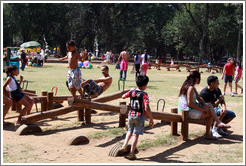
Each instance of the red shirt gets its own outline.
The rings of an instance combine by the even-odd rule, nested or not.
[[[146,112],[145,114],[145,104],[149,104],[149,98],[147,93],[143,91],[139,90],[131,90],[133,91],[128,91],[125,95],[126,98],[129,98],[130,96],[131,101],[129,114],[127,115],[132,116],[145,116]],[[138,96],[140,97],[135,97]],[[136,101],[137,99],[137,103]],[[139,104],[141,105],[138,105]]]
[[[225,69],[224,74],[227,75],[233,75],[233,74],[235,67],[233,64],[227,63],[224,68]]]

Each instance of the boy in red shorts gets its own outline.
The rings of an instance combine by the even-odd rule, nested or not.
[[[233,63],[234,63],[234,62],[233,58],[229,58],[228,61],[227,65],[226,63],[223,69],[222,77],[222,81],[224,78],[224,90],[222,95],[225,95],[227,84],[229,81],[230,92],[230,96],[234,96],[234,94],[232,92],[232,82],[234,74],[234,71],[235,67]]]

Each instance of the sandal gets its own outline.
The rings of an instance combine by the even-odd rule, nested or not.
[[[126,157],[127,159],[132,160],[136,160],[137,159],[135,155],[136,154],[130,153],[129,156]]]

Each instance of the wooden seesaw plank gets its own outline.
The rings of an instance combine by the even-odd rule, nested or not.
[[[129,91],[131,89],[129,89],[115,93],[110,94],[105,96],[99,97],[95,99],[93,99],[94,102],[98,102],[103,103],[118,99],[122,97],[122,95]]]

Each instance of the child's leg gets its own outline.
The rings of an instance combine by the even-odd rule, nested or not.
[[[19,102],[20,104],[24,105],[24,107],[21,111],[19,116],[17,122],[21,123],[21,120],[22,116],[26,115],[26,114],[30,109],[31,111],[32,105],[31,106],[28,100],[27,100],[25,96],[26,96],[26,93],[25,95]]]
[[[224,85],[224,94],[226,92],[226,88],[227,84],[226,82]]]
[[[139,136],[139,134],[134,134],[132,142],[131,150],[130,153],[134,154],[137,144]]]
[[[127,72],[127,70],[125,70],[124,73],[124,78],[122,79],[126,80]]]
[[[13,103],[11,99],[4,95],[3,96],[3,101],[4,105],[3,110],[3,122],[4,120],[4,119],[8,111],[12,105]]]
[[[232,93],[232,84],[233,83],[229,82],[230,94]]]
[[[235,80],[235,93],[237,93],[237,89],[238,85],[237,87],[237,82]]]
[[[30,106],[29,110],[27,110],[26,115],[30,114],[32,108],[34,103],[34,99],[30,97],[30,96],[26,94],[25,96],[24,96],[27,101],[29,102],[29,106]]]
[[[70,88],[70,91],[73,97],[76,98],[76,89],[74,88]]]
[[[80,95],[81,99],[83,99],[83,94],[82,89],[81,87],[78,91]]]
[[[128,131],[123,145],[122,148],[123,149],[127,148],[130,138],[131,140],[132,132]]]

